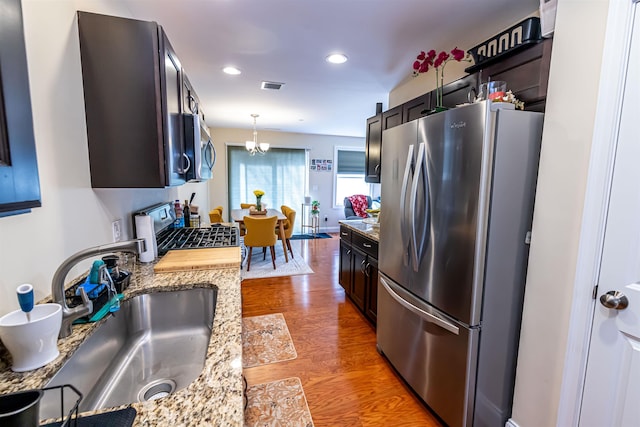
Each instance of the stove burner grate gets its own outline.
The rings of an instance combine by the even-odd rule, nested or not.
[[[210,248],[239,246],[240,242],[238,228],[231,226],[227,226],[215,224],[208,228],[182,228],[174,229],[172,228],[161,231],[157,236],[158,254],[163,255],[170,250],[180,249]]]

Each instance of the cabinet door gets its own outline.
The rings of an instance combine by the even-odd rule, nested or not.
[[[382,113],[382,131],[399,125],[403,123],[402,117],[403,109],[402,104],[393,108]]]
[[[367,276],[366,310],[365,314],[375,325],[377,321],[377,307],[378,285],[378,264],[376,259],[372,257],[369,257],[367,263],[365,272]]]
[[[507,82],[507,89],[512,91],[516,97],[525,103],[525,110],[543,112],[545,105],[553,39],[545,39],[544,41],[485,68],[480,71],[482,82],[486,82],[489,78],[493,81],[500,80]]]
[[[356,249],[352,249],[353,261],[353,274],[352,291],[350,296],[356,306],[363,312],[365,311],[365,304],[367,285],[366,267],[367,261],[367,255],[364,253]]]
[[[164,148],[167,170],[167,185],[171,186],[184,184],[187,170],[191,167],[189,160],[185,153],[184,135],[182,115],[182,89],[183,85],[182,78],[182,68],[177,56],[164,32],[160,30],[161,36],[163,56],[162,60],[161,75],[163,94],[162,99],[164,115],[163,120],[165,125],[164,140]]]
[[[346,294],[348,295],[351,293],[352,281],[352,254],[351,245],[341,241],[340,246],[339,271],[340,269],[339,278],[339,283],[344,289]]]
[[[199,114],[199,101],[197,95],[194,90],[190,82],[187,77],[183,71],[182,80],[183,81],[182,94],[183,104],[182,109],[184,113],[191,114]]]
[[[443,95],[442,99],[444,107],[453,108],[457,105],[472,102],[478,93],[478,74],[471,74],[448,84],[443,87]],[[433,92],[433,96],[436,97],[435,92]]]
[[[21,4],[19,0],[0,0],[0,90],[0,216],[29,212],[30,208],[41,206],[40,191],[30,97],[28,73],[23,31]]]
[[[372,117],[367,120],[366,142],[366,160],[365,181],[371,183],[380,183],[380,166],[381,154],[382,132],[382,113]]]
[[[432,108],[431,96],[431,92],[425,94],[411,100],[403,104],[402,103],[403,112],[402,117],[404,123],[426,116],[428,111]]]

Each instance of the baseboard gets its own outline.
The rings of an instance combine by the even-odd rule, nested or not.
[[[511,419],[510,419],[505,423],[505,427],[520,427],[516,422]]]

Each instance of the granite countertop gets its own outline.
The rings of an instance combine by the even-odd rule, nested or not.
[[[375,226],[375,227],[371,224],[366,223],[361,220],[341,220],[338,222],[353,231],[371,239],[377,242],[379,241],[379,226]]]
[[[171,425],[176,426],[243,426],[243,401],[240,274],[239,268],[232,268],[171,273],[154,273],[152,264],[143,265],[138,264],[134,269],[130,286],[125,290],[125,299],[148,293],[214,286],[218,288],[215,316],[204,368],[200,376],[187,387],[161,399],[95,411],[86,414],[110,411],[131,406],[138,412],[133,426]],[[29,389],[42,388],[79,346],[104,319],[99,322],[74,326],[72,336],[58,340],[59,356],[54,361],[43,367],[29,372],[17,373],[10,370],[5,348],[0,350],[0,394]]]

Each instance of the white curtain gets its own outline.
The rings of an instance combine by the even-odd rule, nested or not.
[[[252,191],[258,189],[266,192],[261,201],[267,204],[267,208],[281,209],[281,205],[285,205],[297,211],[295,230],[299,230],[301,214],[300,207],[307,192],[307,180],[306,153],[304,149],[272,148],[264,155],[257,154],[253,156],[242,146],[227,146],[229,197],[229,209],[240,209],[240,203],[256,203],[256,198]]]

